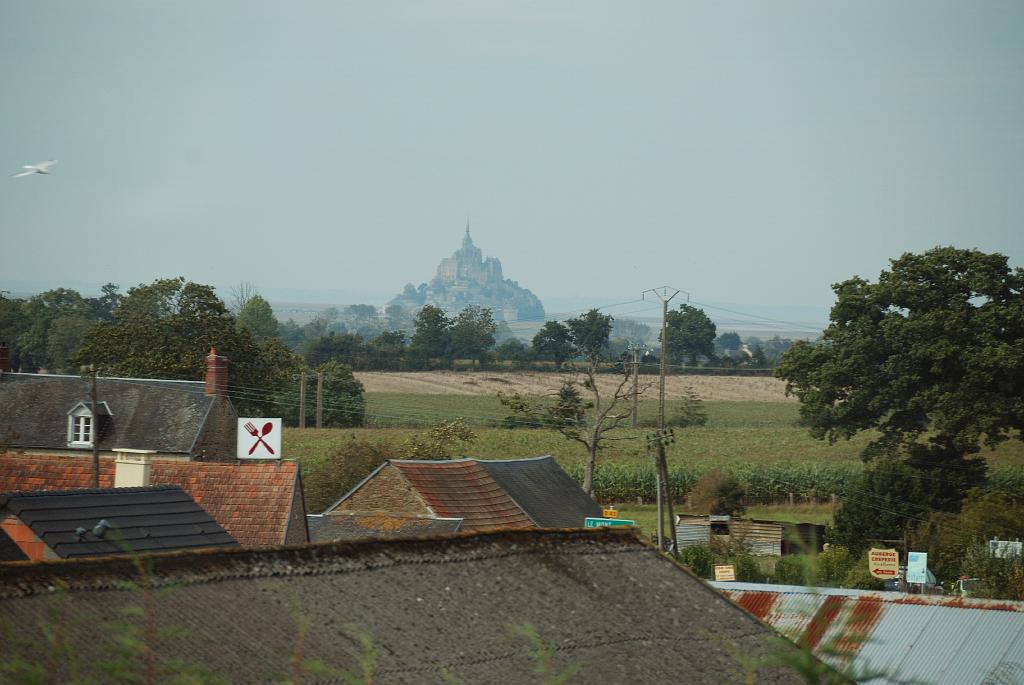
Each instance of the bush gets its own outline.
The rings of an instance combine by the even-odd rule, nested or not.
[[[696,575],[702,578],[708,579],[713,576],[713,567],[716,563],[715,556],[708,545],[699,545],[680,549],[680,562],[691,570]]]
[[[745,492],[742,486],[734,476],[718,470],[714,470],[707,473],[693,488],[689,495],[693,510],[699,514],[726,515],[741,515],[745,510],[743,499]]]
[[[773,582],[790,585],[812,585],[813,559],[806,555],[787,555],[779,558],[775,566]]]
[[[439,460],[452,459],[455,446],[465,446],[476,440],[476,434],[468,428],[463,418],[457,418],[451,421],[443,421],[435,426],[425,433],[412,437],[405,442],[402,447],[406,459]]]
[[[303,485],[308,513],[316,513],[325,510],[357,485],[381,464],[397,455],[389,445],[355,439],[353,435],[351,440],[327,455],[319,459],[302,461]]]

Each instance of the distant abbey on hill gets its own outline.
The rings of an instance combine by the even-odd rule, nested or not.
[[[468,223],[461,248],[450,257],[442,259],[432,280],[417,287],[407,283],[402,293],[390,302],[415,310],[429,303],[450,312],[456,312],[469,305],[477,305],[490,308],[496,320],[513,321],[523,319],[544,320],[544,311],[542,303],[532,292],[519,286],[517,282],[504,278],[500,261],[493,257],[483,258],[482,251],[472,243]]]

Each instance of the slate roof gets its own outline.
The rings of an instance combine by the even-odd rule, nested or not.
[[[181,487],[243,546],[264,546],[285,544],[287,539],[293,505],[303,507],[299,466],[295,461],[285,461],[236,464],[166,460],[157,459],[152,462],[151,485],[176,485]],[[48,490],[90,487],[92,481],[91,459],[50,455],[27,455],[7,453],[0,456],[0,491]],[[100,486],[106,488],[114,487],[114,460],[104,457],[101,461]]]
[[[1,528],[0,530],[0,562],[13,561],[21,561],[29,559],[21,549]]]
[[[586,493],[558,464],[551,455],[534,458],[507,460],[481,460],[477,462],[526,513],[537,526],[543,528],[582,528],[586,517],[602,517],[602,509]]]
[[[419,461],[389,460],[390,464],[397,468],[439,517],[464,519],[463,529],[467,531],[491,530],[501,528],[532,528],[533,524],[526,514],[478,462],[470,459],[447,461]]]
[[[337,511],[331,514],[309,515],[307,518],[311,542],[346,541],[373,538],[386,538],[390,539],[451,534],[458,532],[463,524],[463,518],[433,518],[417,516],[405,516],[380,512],[351,512]]]
[[[856,671],[880,673],[869,682],[880,685],[913,682],[935,685],[975,685],[1024,682],[1024,602],[962,598],[958,597],[910,595],[902,593],[743,583],[713,583],[735,602],[794,641],[805,641],[824,661],[849,665]]]
[[[238,543],[205,511],[178,486],[158,486],[157,487],[20,492],[0,494],[0,513],[17,516],[51,550],[62,558],[117,555],[141,551],[162,551],[209,547],[237,547]],[[97,536],[93,529],[103,519],[111,526],[104,534]]]
[[[277,682],[289,676],[301,624],[307,626],[301,641],[302,659],[359,673],[363,636],[374,648],[373,683],[443,683],[442,668],[465,683],[539,683],[530,643],[510,627],[530,625],[544,642],[554,645],[554,668],[579,667],[572,683],[745,683],[745,664],[751,664],[753,683],[803,683],[797,673],[769,664],[768,658],[797,648],[628,531],[527,531],[462,535],[440,539],[340,543],[262,550],[225,550],[153,555],[149,578],[154,586],[169,589],[152,594],[158,629],[178,629],[174,638],[160,641],[154,653],[158,668],[168,668],[176,659],[239,683]],[[125,608],[139,605],[140,596],[123,582],[139,578],[130,560],[116,558],[0,567],[0,616],[19,629],[14,639],[0,641],[0,662],[19,657],[35,662],[46,657],[44,629],[54,607],[65,607],[70,617],[65,634],[68,653],[100,655],[77,661],[79,678],[111,682],[102,670],[102,655],[116,655],[117,631],[94,628],[125,622]],[[302,682],[342,682],[308,673]],[[58,581],[67,589],[60,593],[50,591]]]
[[[106,403],[111,415],[102,422],[98,447],[107,451],[120,447],[169,453],[190,454],[216,398],[204,395],[204,382],[106,378],[97,380],[97,400]],[[9,447],[28,448],[68,449],[68,412],[82,401],[89,405],[90,381],[79,376],[39,374],[3,373],[0,377],[0,405],[3,409],[3,417],[0,421],[0,437]]]

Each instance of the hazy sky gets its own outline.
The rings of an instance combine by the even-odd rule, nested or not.
[[[874,279],[890,257],[943,244],[1002,252],[1024,266],[1024,2],[820,2],[489,2],[20,2],[0,0],[0,229],[4,243],[0,288],[145,282],[175,274],[224,287],[246,280],[276,298],[382,302],[406,283],[430,280],[439,260],[458,248],[468,213],[477,245],[548,304],[622,302],[665,282],[691,292],[694,300],[752,311],[824,311],[832,301],[831,283],[857,274]],[[9,179],[21,165],[58,157],[54,175]]]

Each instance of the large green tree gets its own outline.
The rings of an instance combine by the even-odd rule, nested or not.
[[[838,298],[831,312],[831,322],[817,344],[799,340],[783,356],[776,374],[800,400],[803,417],[811,422],[813,435],[833,441],[873,428],[879,431],[870,448],[919,447],[922,441],[943,451],[951,447],[965,455],[1012,438],[1019,439],[1024,419],[1024,270],[1009,268],[1006,256],[945,247],[920,254],[903,254],[874,284],[856,277],[832,286]]]
[[[537,358],[554,361],[559,368],[569,359],[573,356],[572,335],[568,327],[557,321],[547,321],[532,340],[532,347]]]
[[[71,359],[74,364],[95,365],[102,374],[116,376],[197,380],[204,377],[206,355],[212,347],[229,359],[229,393],[241,412],[266,411],[272,406],[272,396],[278,389],[283,370],[293,366],[296,360],[284,346],[271,344],[261,347],[247,330],[241,329],[211,286],[188,282],[180,278],[163,279],[129,289],[110,320],[97,323],[87,332],[82,346]]]
[[[593,365],[606,355],[609,345],[609,340],[614,319],[611,315],[602,314],[596,309],[592,309],[584,314],[567,320],[566,324],[570,332],[573,345],[576,354],[584,359],[588,364]]]
[[[278,336],[280,326],[268,301],[256,293],[248,298],[246,302],[242,305],[237,315],[237,324],[251,333],[254,338],[258,341]]]
[[[452,322],[450,329],[451,341],[453,353],[457,358],[466,359],[473,359],[482,365],[486,360],[488,351],[494,346],[497,327],[490,309],[474,305],[470,305],[461,310]]]
[[[323,426],[333,428],[356,427],[363,425],[365,416],[365,402],[363,385],[354,376],[350,366],[332,360],[324,362],[313,370],[305,369],[307,386],[306,405],[306,426],[314,426],[316,415],[316,393],[317,373],[323,373],[323,391],[322,412]],[[288,425],[294,426],[298,425],[299,409],[299,382],[296,376],[292,376],[283,391],[277,394],[274,405],[276,411]]]
[[[667,353],[667,359],[673,363],[679,364],[688,362],[695,366],[700,356],[713,357],[716,327],[703,310],[684,303],[677,311],[669,311],[666,318],[666,341],[662,341],[662,347]]]
[[[872,283],[857,276],[833,286],[837,300],[831,311],[831,321],[818,342],[797,341],[781,358],[776,374],[801,401],[801,413],[816,437],[834,442],[867,430],[877,431],[863,454],[868,459],[878,455],[898,455],[917,470],[926,486],[925,499],[938,509],[955,510],[967,489],[984,479],[984,462],[967,457],[1009,439],[1020,439],[1024,419],[1024,270],[1010,268],[1006,256],[940,246],[921,254],[903,254]]]
[[[421,363],[426,363],[431,359],[439,359],[450,360],[452,348],[451,341],[451,320],[442,309],[431,305],[426,305],[417,314],[414,321],[414,332],[411,339],[409,350],[411,355]]]

